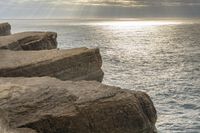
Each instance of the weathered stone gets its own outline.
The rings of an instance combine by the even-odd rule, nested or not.
[[[18,50],[44,50],[53,49],[57,48],[57,33],[51,32],[21,32],[23,33],[18,33],[7,36],[4,36],[0,37],[0,49]]]
[[[6,127],[2,126],[2,128],[0,124],[0,133],[37,133],[37,132],[29,128],[19,128],[11,129],[10,127]]]
[[[65,50],[59,50],[55,49],[53,50],[31,51],[16,51],[4,50],[0,50],[0,77],[38,77],[47,76],[54,77],[58,78],[62,80],[93,80],[102,81],[103,77],[103,71],[101,70],[102,62],[101,56],[99,50],[100,49],[75,48],[77,49]]]
[[[157,118],[155,109],[151,100],[148,95],[142,92],[138,92],[105,85],[94,81],[61,81],[55,78],[44,77],[40,78],[0,78],[0,107],[8,113],[9,122],[10,128],[30,128],[37,131],[39,133],[153,133],[155,130],[155,123]]]
[[[4,36],[12,34],[11,33],[11,25],[8,23],[0,23],[0,36]]]
[[[29,128],[15,128],[13,129],[9,127],[9,121],[7,112],[4,111],[0,109],[0,133],[36,133],[36,131],[32,130]]]

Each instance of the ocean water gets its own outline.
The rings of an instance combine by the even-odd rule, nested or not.
[[[13,33],[25,31],[54,31],[58,33],[58,37],[59,47],[65,49],[79,47],[87,47],[92,48],[96,47],[100,48],[103,60],[103,69],[105,73],[104,82],[106,84],[113,85],[129,89],[143,91],[149,94],[153,101],[158,113],[158,119],[157,124],[158,132],[163,133],[200,133],[200,20],[158,20],[154,21],[148,20],[92,20],[88,21],[74,20],[3,20],[8,21],[12,24],[12,29]]]

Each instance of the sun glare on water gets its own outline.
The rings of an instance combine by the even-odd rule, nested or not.
[[[114,29],[125,29],[138,28],[142,28],[151,26],[155,26],[170,25],[174,25],[181,24],[181,22],[175,21],[105,21],[107,22],[103,22],[96,24],[102,26],[106,26],[107,28]]]

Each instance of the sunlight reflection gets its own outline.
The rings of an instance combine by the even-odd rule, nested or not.
[[[93,23],[93,25],[97,26],[99,31],[98,32],[104,35],[104,37],[108,39],[109,41],[109,48],[113,47],[113,49],[117,49],[118,54],[117,54],[120,59],[123,58],[129,59],[131,54],[132,56],[136,54],[141,56],[139,57],[141,58],[145,58],[147,61],[150,56],[151,58],[151,54],[157,52],[155,51],[160,51],[160,49],[168,48],[168,45],[163,46],[163,44],[161,43],[157,43],[155,42],[160,42],[161,40],[170,42],[170,38],[167,38],[159,37],[164,34],[163,29],[165,29],[165,26],[168,26],[173,25],[171,26],[182,24],[180,23],[184,23],[180,21],[170,21],[158,20],[156,21],[104,21]],[[106,52],[108,53],[106,54],[112,55],[116,53],[116,51],[111,50]],[[172,36],[168,35],[169,37],[173,36],[173,33]],[[173,28],[170,29],[173,30]]]
[[[98,23],[95,25],[104,26],[107,28],[112,29],[125,29],[140,28],[152,26],[170,25],[174,25],[181,24],[181,22],[177,21],[108,21],[104,22]]]

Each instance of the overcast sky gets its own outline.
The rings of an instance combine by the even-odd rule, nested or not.
[[[100,18],[130,18],[145,17],[143,18],[150,17],[184,17],[188,18],[195,17],[200,17],[200,0],[0,0],[0,19],[13,18],[71,18],[78,17],[84,18],[86,17],[91,18],[95,17]]]

